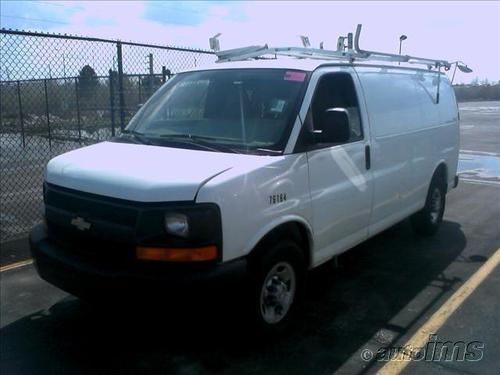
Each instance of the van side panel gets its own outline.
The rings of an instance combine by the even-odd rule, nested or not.
[[[430,180],[438,164],[444,162],[447,168],[448,188],[452,188],[457,169],[459,148],[459,135],[458,110],[453,89],[447,78],[441,77],[439,93],[439,100],[437,104],[437,73],[421,73],[416,76],[416,93],[421,106],[422,125],[414,131],[412,143],[414,163],[412,174],[416,191],[415,197],[416,201],[422,201],[426,196]],[[425,152],[433,155],[433,159],[427,159],[428,164],[422,165],[421,158],[417,159],[421,149],[427,150]]]
[[[386,68],[376,68],[358,67],[358,74],[362,85],[371,126],[374,191],[373,209],[370,224],[370,234],[374,234],[390,226],[422,208],[424,204],[429,184],[436,167],[443,162],[447,165],[449,186],[455,175],[458,159],[458,116],[453,90],[445,76],[441,76],[440,89],[440,102],[436,105],[437,81],[437,73]]]
[[[415,88],[413,83],[406,72],[391,73],[388,69],[374,68],[366,68],[358,72],[365,97],[366,105],[371,128],[373,180],[373,205],[370,223],[370,234],[387,227],[404,216],[404,200],[411,186],[409,179],[411,170],[408,149],[410,145],[408,137],[403,135],[411,129],[417,127],[420,120],[420,109],[414,95]]]

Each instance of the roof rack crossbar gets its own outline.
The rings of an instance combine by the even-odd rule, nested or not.
[[[230,61],[243,60],[250,58],[258,57],[263,54],[268,50],[268,46],[266,45],[264,46],[251,46],[233,49],[220,51],[216,52],[218,58],[218,62],[226,61]]]

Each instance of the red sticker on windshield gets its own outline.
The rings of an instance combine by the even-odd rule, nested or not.
[[[284,80],[291,81],[303,82],[305,80],[306,74],[305,72],[295,71],[286,71],[284,76]]]

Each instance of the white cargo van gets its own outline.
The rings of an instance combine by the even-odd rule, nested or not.
[[[353,54],[336,51],[313,50],[323,60],[287,58],[247,60],[268,53],[279,55],[282,50],[254,47],[219,54],[221,63],[208,68],[176,74],[140,109],[119,138],[57,156],[48,163],[44,185],[45,223],[34,227],[29,241],[39,274],[44,279],[76,295],[87,296],[105,291],[156,286],[170,286],[214,280],[229,280],[236,274],[247,275],[253,284],[247,298],[253,302],[257,323],[272,329],[285,324],[304,285],[307,270],[316,267],[409,216],[418,234],[434,234],[442,221],[446,195],[458,182],[456,175],[459,149],[458,113],[453,90],[446,76],[438,70],[445,63],[434,60],[435,70],[400,67],[396,65],[369,65],[378,55],[357,49]],[[295,48],[281,54],[303,57],[311,54],[311,49]],[[405,56],[398,59],[410,62],[413,58]]]

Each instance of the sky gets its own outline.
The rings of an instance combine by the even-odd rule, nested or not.
[[[308,36],[313,47],[318,47],[320,42],[324,42],[325,48],[335,49],[338,36],[354,32],[358,23],[363,24],[360,46],[364,49],[398,53],[400,34],[408,36],[402,45],[402,53],[422,57],[463,61],[475,71],[471,74],[457,73],[455,81],[459,83],[467,83],[477,78],[496,82],[500,80],[500,1],[423,1],[419,2],[401,1],[354,1],[350,2],[336,1],[275,1],[92,1],[59,1],[55,0],[25,1],[1,0],[0,5],[0,23],[2,28],[7,28],[72,34],[130,41],[208,49],[208,38],[222,32],[220,39],[221,49],[225,49],[267,43],[273,46],[300,46],[300,35]]]

